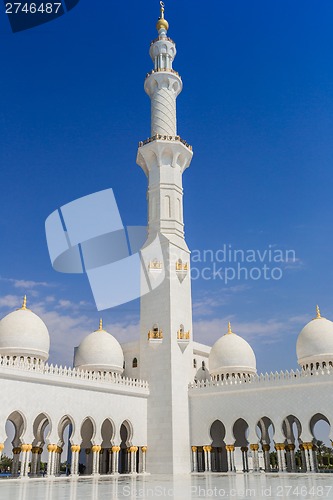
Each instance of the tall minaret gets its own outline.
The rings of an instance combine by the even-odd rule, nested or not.
[[[168,23],[164,17],[164,5],[161,1],[161,14],[157,24],[158,38],[151,43],[150,54],[155,68],[147,75],[144,87],[151,100],[151,138],[139,144],[137,162],[148,176],[148,238],[142,250],[143,263],[140,331],[140,377],[149,381],[150,393],[148,404],[148,436],[147,471],[154,473],[187,473],[191,471],[190,460],[188,385],[191,378],[193,353],[192,334],[192,312],[190,270],[190,254],[184,238],[182,174],[189,165],[193,155],[191,147],[177,135],[176,122],[176,99],[182,89],[182,80],[172,66],[176,53],[175,43],[167,36]],[[143,296],[149,282],[151,291]]]

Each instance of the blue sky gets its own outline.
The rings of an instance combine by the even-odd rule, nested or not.
[[[194,334],[196,340],[211,344],[226,332],[228,319],[232,322],[234,331],[250,341],[256,353],[259,371],[296,368],[295,342],[299,331],[315,314],[315,307],[318,302],[324,316],[333,319],[332,252],[331,216],[332,212],[333,101],[332,32],[333,5],[330,0],[230,1],[212,0],[208,3],[170,0],[166,5],[166,16],[170,24],[169,34],[177,43],[178,54],[174,66],[184,80],[184,89],[178,100],[179,134],[194,147],[193,163],[184,176],[184,207],[186,238],[190,249],[218,251],[225,245],[244,250],[294,250],[296,259],[278,263],[283,276],[278,280],[233,280],[226,285],[223,280],[193,280]],[[51,362],[71,363],[73,346],[98,325],[99,314],[94,305],[87,279],[83,276],[61,275],[52,270],[45,241],[44,222],[48,215],[62,205],[83,196],[110,187],[114,190],[125,225],[144,225],[146,220],[146,177],[135,162],[138,141],[149,137],[150,103],[143,89],[144,76],[153,68],[148,53],[150,41],[156,36],[155,25],[159,11],[158,0],[117,2],[81,0],[76,8],[59,19],[31,30],[12,34],[5,14],[0,15],[0,57],[1,61],[0,146],[1,186],[0,211],[0,311],[2,315],[19,306],[24,293],[28,294],[30,307],[42,316],[51,331]],[[133,302],[103,313],[105,325],[122,343],[138,337],[139,302]]]

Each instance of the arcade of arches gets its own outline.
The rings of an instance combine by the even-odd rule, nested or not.
[[[81,425],[81,442],[74,443],[72,437],[75,423],[71,417],[66,414],[57,425],[59,441],[51,444],[48,440],[48,435],[52,423],[47,415],[42,413],[37,416],[33,424],[33,441],[29,443],[25,442],[24,437],[26,430],[25,418],[18,410],[8,415],[6,428],[12,428],[11,455],[7,452],[8,443],[0,443],[0,458],[4,451],[12,458],[11,475],[15,477],[37,477],[43,475],[50,477],[60,475],[60,465],[66,463],[66,472],[72,476],[83,475],[114,474],[133,474],[146,472],[146,458],[147,446],[136,447],[132,441],[133,431],[131,422],[125,420],[119,429],[120,441],[116,443],[114,439],[116,432],[115,426],[111,419],[104,420],[100,430],[101,442],[97,443],[94,438],[96,431],[96,423],[89,417],[85,418]]]
[[[264,416],[257,423],[256,428],[257,442],[248,442],[249,430],[249,425],[244,419],[240,418],[232,425],[232,432],[233,440],[226,438],[227,434],[226,429],[221,420],[215,420],[210,427],[211,444],[192,446],[192,472],[232,472],[241,471],[246,472],[263,470],[267,472],[318,472],[323,466],[318,460],[321,456],[316,444],[322,441],[317,440],[315,428],[319,422],[324,423],[326,427],[330,427],[330,423],[327,417],[320,413],[313,415],[308,423],[310,434],[306,433],[306,426],[303,427],[299,419],[293,415],[286,416],[280,426],[282,432],[275,432],[277,428],[269,417]],[[278,439],[278,435],[282,437]]]

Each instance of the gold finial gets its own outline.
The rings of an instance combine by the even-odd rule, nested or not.
[[[228,325],[228,332],[226,333],[231,334],[233,333],[231,328],[231,324],[229,320]]]
[[[99,324],[99,331],[102,331],[103,329],[103,321],[101,317]]]
[[[316,309],[316,319],[321,319],[321,315],[319,306],[317,304]]]
[[[27,308],[26,305],[27,307],[27,297],[28,296],[24,295],[23,301],[21,309],[24,310],[28,309]]]
[[[160,17],[156,25],[156,28],[158,32],[162,29],[164,29],[166,32],[169,28],[169,25],[167,21],[164,17],[165,5],[163,1],[160,1],[161,11]]]

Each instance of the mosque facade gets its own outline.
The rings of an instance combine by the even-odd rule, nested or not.
[[[11,444],[13,477],[35,477],[41,475],[41,461],[47,461],[47,477],[59,476],[61,463],[68,462],[70,476],[107,474],[251,472],[319,472],[314,428],[318,421],[333,422],[333,322],[321,316],[318,306],[315,317],[300,332],[296,347],[299,370],[258,375],[255,355],[251,346],[228,325],[225,333],[212,347],[195,342],[193,338],[190,268],[190,254],[184,235],[182,174],[190,165],[193,153],[191,146],[177,134],[176,100],[182,89],[182,77],[172,68],[177,48],[169,35],[163,4],[157,25],[158,36],[149,46],[154,69],[146,76],[144,88],[151,101],[151,136],[139,144],[137,162],[148,179],[148,238],[142,250],[142,290],[146,285],[146,274],[157,281],[164,272],[161,284],[148,293],[142,293],[140,309],[140,330],[136,341],[121,345],[100,323],[99,328],[87,336],[75,350],[73,368],[48,365],[50,338],[44,321],[28,308],[25,297],[21,308],[6,315],[0,322],[0,373],[2,400],[0,407],[0,453],[4,452],[9,421],[15,429]],[[271,462],[271,452],[276,452],[276,465]]]

